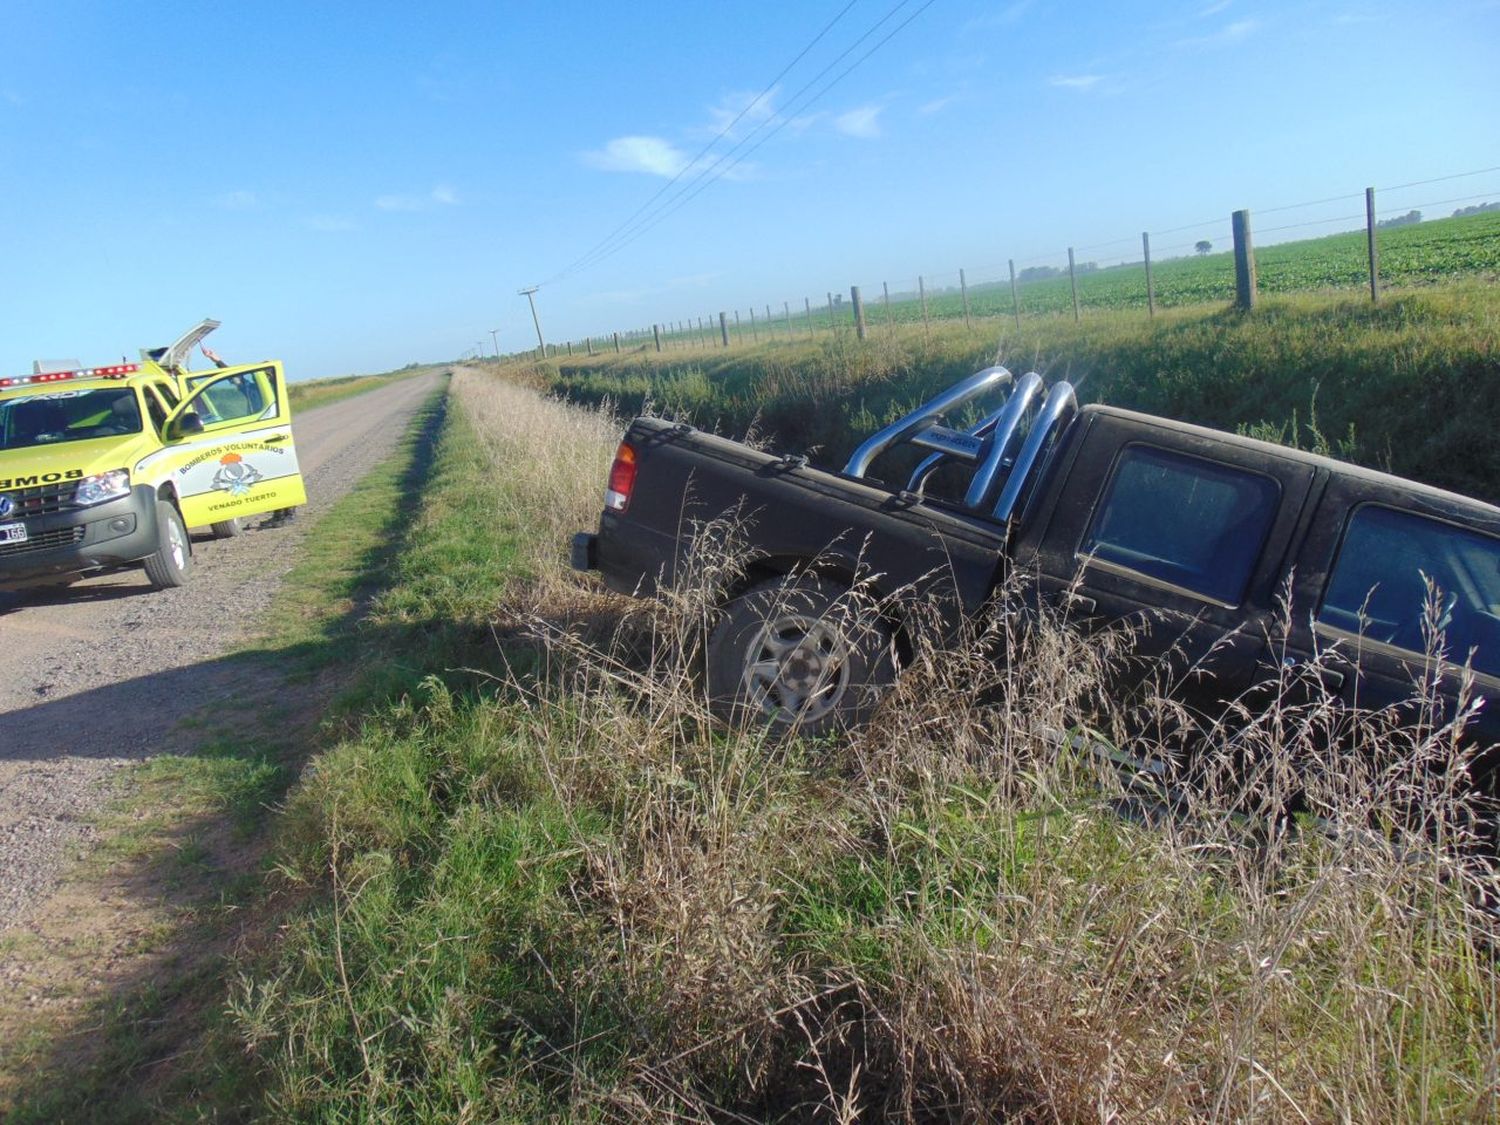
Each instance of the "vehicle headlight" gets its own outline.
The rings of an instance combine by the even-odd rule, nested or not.
[[[92,505],[129,494],[131,489],[129,472],[125,469],[117,469],[83,478],[78,484],[75,493],[75,502],[80,505]]]

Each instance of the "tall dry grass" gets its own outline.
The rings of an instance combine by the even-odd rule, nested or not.
[[[562,570],[562,543],[594,520],[616,429],[611,422],[472,375],[457,379],[458,406],[491,453],[482,473],[440,475],[438,489],[494,488],[497,520],[541,541],[524,562],[536,575],[499,592],[501,616],[526,621],[543,657],[479,696],[433,681],[320,762],[293,801],[283,872],[296,883],[331,886],[333,907],[290,928],[275,969],[246,979],[232,1006],[246,1042],[267,1073],[268,1105],[291,1116],[638,1120],[1291,1121],[1493,1120],[1500,1072],[1493,873],[1473,858],[1463,794],[1449,783],[1464,753],[1453,724],[1428,704],[1415,726],[1341,712],[1304,682],[1287,678],[1209,731],[1213,750],[1190,772],[1158,778],[1117,768],[1096,752],[1100,734],[1137,727],[1139,711],[1171,713],[1170,700],[1109,698],[1128,636],[1082,636],[1055,617],[1023,620],[997,603],[943,649],[917,642],[903,676],[864,729],[812,741],[716,724],[700,678],[701,639],[735,552],[699,558],[695,578],[657,603],[610,603],[614,631],[578,631],[579,587]],[[1319,819],[1270,816],[1295,784]],[[1131,744],[1145,758],[1172,749]]]

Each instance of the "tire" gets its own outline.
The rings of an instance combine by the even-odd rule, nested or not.
[[[706,675],[710,703],[716,715],[734,725],[766,724],[777,730],[815,736],[853,727],[869,717],[883,689],[893,681],[896,668],[889,628],[845,586],[809,575],[764,582],[726,604],[707,644]]]
[[[158,549],[144,560],[145,572],[153,587],[158,590],[179,587],[186,583],[192,564],[191,547],[187,531],[181,516],[174,505],[166,501],[156,501],[159,538]]]
[[[228,520],[211,523],[211,529],[214,539],[225,539],[237,537],[242,534],[243,524],[240,518],[233,517]]]

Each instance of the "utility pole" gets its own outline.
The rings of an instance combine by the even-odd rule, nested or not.
[[[534,302],[534,293],[538,291],[539,286],[531,286],[517,291],[519,295],[527,296],[537,335],[539,349],[545,358],[545,345],[539,321]]]
[[[490,330],[494,343],[496,360],[500,360],[500,354],[498,348],[498,329]]]

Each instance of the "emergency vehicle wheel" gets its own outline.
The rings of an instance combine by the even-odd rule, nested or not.
[[[158,549],[144,560],[145,571],[153,587],[157,589],[180,587],[186,583],[191,566],[191,550],[187,530],[175,506],[168,501],[158,501],[156,505],[159,534]]]
[[[854,591],[826,579],[805,576],[764,582],[728,603],[708,642],[706,676],[711,707],[720,718],[735,724],[765,723],[777,730],[816,736],[856,725],[868,717],[883,690],[894,678],[896,666],[889,628]]]
[[[229,520],[211,523],[211,529],[214,539],[225,539],[239,536],[243,530],[243,523],[239,517],[234,517]]]

